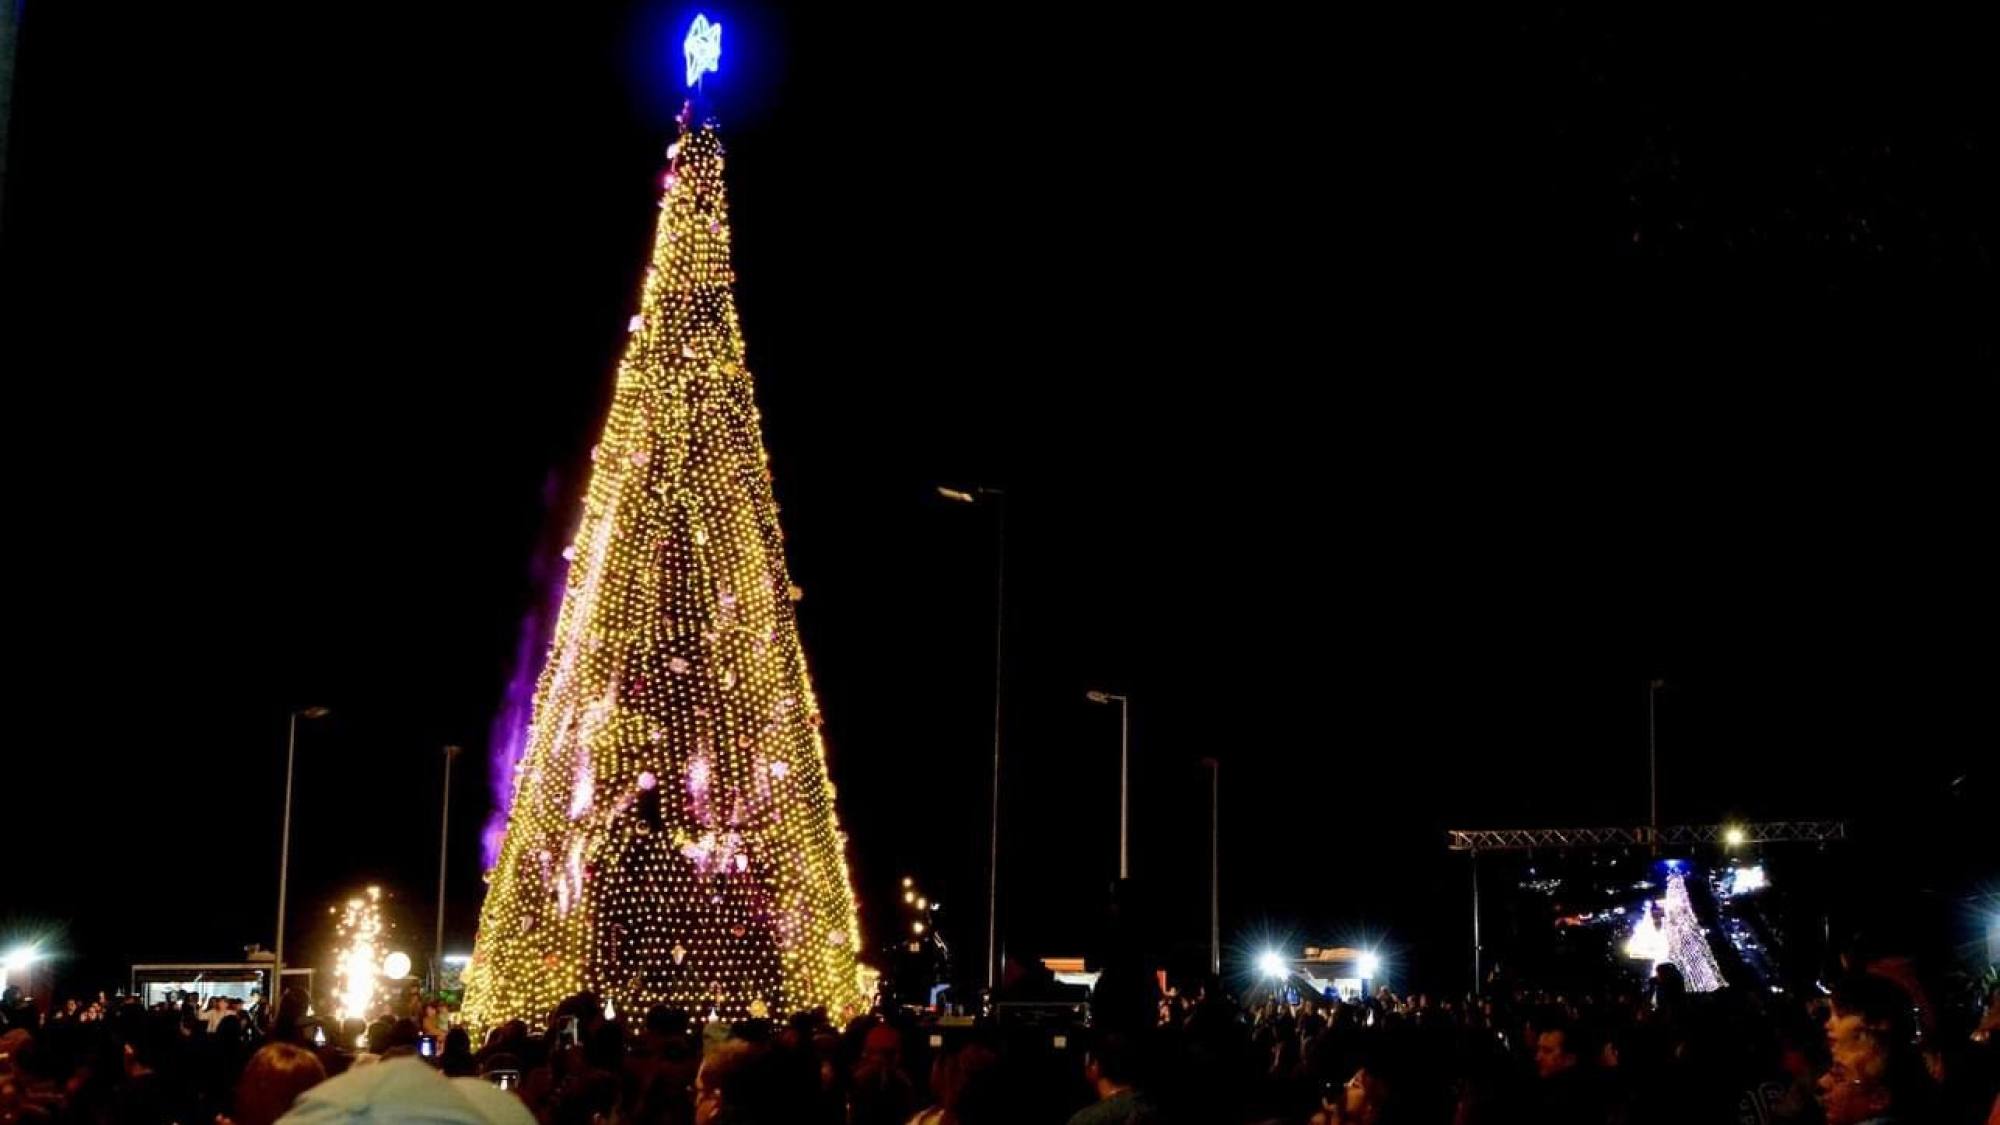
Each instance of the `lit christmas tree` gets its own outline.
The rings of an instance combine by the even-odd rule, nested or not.
[[[539,1023],[561,999],[587,988],[633,1013],[659,1002],[730,1018],[824,1006],[835,1013],[863,1001],[856,958],[860,936],[815,699],[798,635],[771,481],[733,296],[722,147],[713,121],[695,125],[690,107],[669,156],[653,253],[592,471],[552,645],[543,668],[503,845],[490,884],[466,981],[465,1017],[480,1028],[517,1017]],[[690,83],[699,77],[690,35]]]
[[[1679,969],[1689,990],[1695,992],[1715,991],[1724,985],[1720,970],[1687,892],[1684,875],[1677,869],[1669,869],[1663,898],[1646,910],[1642,910],[1624,947],[1627,956],[1650,961],[1655,965],[1671,963]]]
[[[1663,914],[1662,927],[1666,934],[1667,960],[1679,968],[1689,990],[1695,992],[1715,991],[1723,986],[1720,968],[1709,946],[1705,932],[1694,910],[1686,888],[1684,875],[1677,868],[1670,871],[1662,904]]]

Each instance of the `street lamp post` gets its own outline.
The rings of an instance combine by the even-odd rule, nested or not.
[[[453,762],[462,749],[454,744],[444,748],[444,773],[436,922],[432,961],[432,986],[435,991],[442,979],[444,924],[446,905],[447,865],[451,776]]]
[[[1210,972],[1219,976],[1221,966],[1219,928],[1219,760],[1211,757],[1201,761],[1211,772],[1211,821],[1210,919]]]
[[[993,731],[987,921],[986,984],[989,991],[995,986],[997,977],[997,886],[1001,766],[1002,681],[1004,644],[1006,495],[1004,490],[980,486],[962,490],[937,485],[937,494],[952,502],[974,505],[990,500],[996,514],[995,616],[994,645]]]
[[[298,723],[299,718],[320,719],[330,713],[326,707],[316,706],[291,711],[288,724],[286,780],[281,838],[281,854],[276,926],[270,1000],[275,1003],[283,999],[283,983],[285,929],[288,883],[289,847],[295,772],[295,758]]]
[[[1653,854],[1657,855],[1659,851],[1659,829],[1656,707],[1658,691],[1666,685],[1662,679],[1651,679],[1648,684],[1648,737],[1649,759],[1649,836]]]
[[[1087,699],[1100,705],[1115,702],[1119,705],[1121,720],[1120,787],[1119,810],[1119,878],[1121,882],[1129,879],[1129,698],[1125,695],[1092,690],[1087,693]]]

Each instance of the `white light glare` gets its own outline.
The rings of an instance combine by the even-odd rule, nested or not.
[[[1258,970],[1262,975],[1273,978],[1281,978],[1287,975],[1287,967],[1284,958],[1277,952],[1267,950],[1259,955],[1257,962]]]
[[[1360,976],[1366,980],[1374,980],[1380,968],[1380,959],[1378,955],[1372,952],[1365,952],[1358,958],[1357,967]]]

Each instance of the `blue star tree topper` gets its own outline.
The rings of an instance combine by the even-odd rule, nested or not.
[[[709,21],[705,14],[698,13],[691,24],[683,43],[686,68],[686,85],[693,87],[699,83],[703,74],[719,72],[722,25]]]

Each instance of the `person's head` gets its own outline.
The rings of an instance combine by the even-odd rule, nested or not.
[[[1870,974],[1859,974],[1841,981],[1833,991],[1830,1015],[1825,1025],[1829,1049],[1836,1049],[1861,1035],[1906,1045],[1914,1040],[1916,1026],[1912,1002],[1902,988],[1886,978]]]
[[[293,1031],[306,1017],[311,1007],[310,998],[306,992],[298,988],[288,988],[282,992],[274,1027],[286,1032]]]
[[[1818,1097],[1827,1125],[1851,1125],[1886,1116],[1920,1116],[1925,1078],[1923,1063],[1916,1049],[1905,1043],[1863,1032],[1833,1046],[1829,1067],[1818,1082]]]
[[[1657,1000],[1662,1003],[1673,1003],[1684,997],[1686,990],[1685,978],[1678,967],[1668,962],[1662,962],[1654,968],[1654,991]]]
[[[326,1071],[316,1055],[300,1047],[285,1043],[271,1043],[259,1049],[247,1063],[237,1084],[233,1120],[236,1125],[270,1125],[287,1112],[300,1094],[327,1078]]]
[[[471,1051],[469,1031],[462,1027],[453,1027],[447,1031],[443,1041],[442,1053],[445,1057],[454,1058],[470,1057]]]
[[[1000,1057],[990,1048],[978,1042],[966,1042],[939,1054],[933,1064],[930,1085],[937,1104],[947,1109],[955,1109],[963,1099],[968,1085],[979,1074],[997,1065]]]
[[[645,1025],[647,1032],[659,1036],[686,1035],[688,1028],[688,1014],[684,1010],[663,1005],[656,1005],[648,1010],[645,1017]]]
[[[1536,1037],[1535,1060],[1536,1070],[1539,1078],[1548,1079],[1573,1069],[1578,1065],[1579,1059],[1572,1039],[1573,1031],[1560,1025],[1540,1030]]]
[[[768,1042],[754,1043],[733,1039],[724,1041],[705,1057],[697,1072],[693,1088],[696,1125],[771,1125],[801,1119],[818,1088],[810,1065],[799,1065],[800,1057]]]
[[[1135,1055],[1131,1041],[1122,1034],[1108,1033],[1097,1038],[1086,1055],[1085,1074],[1087,1080],[1094,1085],[1102,1097],[1131,1086],[1135,1079],[1137,1070]]]
[[[1342,1094],[1342,1114],[1345,1121],[1360,1123],[1370,1122],[1378,1118],[1389,1097],[1389,1084],[1380,1069],[1363,1065],[1346,1081]]]
[[[1818,1094],[1828,1125],[1849,1125],[1894,1113],[1910,1114],[1923,1086],[1922,1064],[1914,1045],[1915,1021],[1908,995],[1890,980],[1863,974],[1844,981],[1834,990],[1831,1014],[1825,1024],[1831,1063],[1818,1082]]]
[[[901,1035],[895,1028],[885,1024],[872,1027],[864,1038],[860,1066],[886,1071],[895,1069],[900,1065],[902,1049]]]
[[[611,1021],[603,1021],[589,1033],[585,1043],[586,1057],[592,1066],[605,1070],[616,1071],[622,1066],[626,1048],[623,1024]]]

